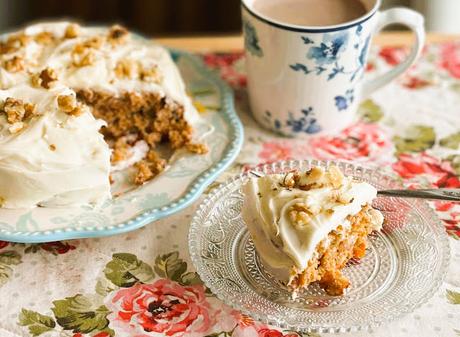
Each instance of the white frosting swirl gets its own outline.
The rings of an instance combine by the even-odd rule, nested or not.
[[[355,215],[360,212],[363,206],[371,203],[376,196],[377,190],[366,182],[355,182],[350,178],[344,178],[341,187],[337,189],[330,187],[313,188],[308,190],[303,190],[296,188],[288,189],[280,185],[285,175],[267,175],[260,178],[252,178],[243,186],[244,200],[242,212],[243,219],[247,225],[260,256],[272,268],[283,274],[284,278],[289,278],[285,271],[294,266],[301,270],[306,268],[309,260],[313,257],[317,245],[340,225],[345,226],[351,225],[346,217]],[[305,204],[309,209],[318,211],[311,215],[307,225],[303,226],[296,226],[289,217],[289,212],[294,204]],[[331,196],[338,193],[345,196],[351,201],[346,203],[336,201]],[[382,218],[376,221],[376,229],[381,226]]]
[[[5,208],[28,208],[38,204],[45,206],[75,205],[99,202],[110,197],[110,184],[108,178],[110,167],[110,151],[102,136],[98,131],[104,122],[95,119],[88,109],[84,109],[83,114],[77,117],[68,115],[59,109],[57,103],[57,95],[76,95],[73,91],[64,86],[58,85],[49,90],[33,88],[23,83],[8,90],[0,90],[0,102],[11,96],[24,102],[36,104],[36,111],[43,114],[27,121],[25,127],[19,133],[11,133],[5,115],[0,115],[0,194]]]

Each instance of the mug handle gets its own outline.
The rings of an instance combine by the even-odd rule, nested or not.
[[[379,13],[378,21],[374,31],[377,33],[385,26],[390,24],[399,23],[404,25],[411,29],[415,34],[415,40],[410,53],[405,60],[387,72],[374,79],[368,80],[363,84],[362,93],[362,98],[366,98],[374,92],[394,79],[406,70],[412,65],[423,49],[425,38],[424,19],[422,15],[415,11],[404,8],[393,8]]]

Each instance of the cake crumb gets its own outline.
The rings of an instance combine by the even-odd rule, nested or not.
[[[127,143],[125,138],[118,138],[113,147],[113,151],[112,153],[111,160],[112,164],[128,159],[131,155],[130,151],[129,150],[129,146]]]
[[[198,143],[190,143],[186,145],[186,149],[190,152],[198,154],[205,154],[209,152],[208,147],[204,144]]]
[[[136,162],[134,166],[136,167],[137,171],[134,181],[136,185],[141,185],[152,178],[154,176],[147,162],[142,160],[143,161]]]
[[[49,148],[51,151],[55,151],[56,149],[56,145],[55,144],[51,144],[50,143]]]

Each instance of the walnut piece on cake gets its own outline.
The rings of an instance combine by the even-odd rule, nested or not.
[[[7,122],[11,125],[8,128],[9,132],[13,134],[17,133],[24,129],[26,120],[27,121],[35,115],[35,105],[30,103],[26,103],[19,99],[16,99],[11,97],[7,97],[4,101],[1,108],[0,113],[5,113]]]
[[[23,58],[19,56],[16,55],[11,58],[5,61],[4,63],[4,67],[7,71],[15,73],[16,72],[23,71],[25,68],[25,63]]]
[[[57,72],[53,69],[49,67],[47,67],[40,72],[39,77],[39,83],[43,88],[48,89],[58,80]]]
[[[75,23],[70,23],[66,28],[64,35],[64,38],[68,39],[72,39],[78,37],[80,34],[81,29],[79,25]]]

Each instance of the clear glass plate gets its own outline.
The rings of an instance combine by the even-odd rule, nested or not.
[[[217,297],[227,304],[260,321],[296,331],[325,333],[367,330],[411,312],[429,299],[440,286],[445,275],[449,259],[448,239],[443,226],[432,209],[424,201],[396,198],[377,198],[373,206],[381,210],[386,220],[382,232],[371,235],[366,257],[358,261],[350,262],[344,271],[351,281],[351,285],[344,296],[328,296],[319,286],[313,285],[293,299],[289,291],[266,271],[259,258],[240,214],[243,198],[240,187],[248,178],[248,174],[241,174],[228,181],[215,190],[200,206],[191,224],[189,236],[189,247],[192,260],[203,281]],[[264,173],[282,172],[296,168],[307,169],[313,165],[324,167],[333,163],[339,166],[345,174],[370,183],[380,189],[401,187],[398,182],[382,172],[343,162],[307,161],[280,162],[264,166],[257,169]]]

